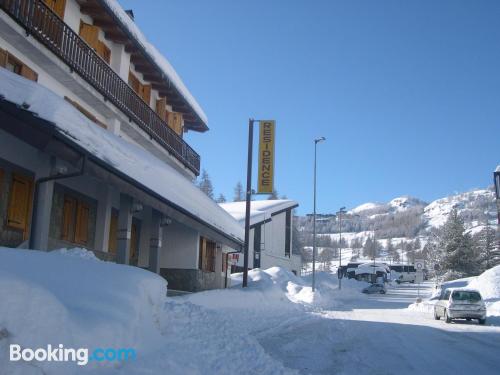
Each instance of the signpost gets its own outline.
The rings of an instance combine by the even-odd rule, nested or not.
[[[259,143],[259,169],[258,192],[263,194],[272,193],[274,189],[274,155],[275,133],[275,120],[259,120],[249,119],[248,155],[247,164],[246,206],[245,219],[245,236],[243,260],[243,278],[242,287],[247,287],[248,279],[248,267],[250,224],[250,214],[251,204],[252,186],[253,138],[253,132],[254,122],[260,122]]]
[[[420,285],[423,281],[423,273],[425,264],[424,260],[420,259],[414,261],[416,272],[416,281],[418,284],[418,299],[420,299]]]

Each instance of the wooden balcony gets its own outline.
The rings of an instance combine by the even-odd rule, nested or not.
[[[108,100],[116,106],[151,137],[198,176],[200,169],[200,156],[158,116],[156,112],[138,96],[128,84],[76,33],[60,18],[40,0],[0,0],[0,7],[25,29],[28,34],[36,38],[83,78],[88,82]]]

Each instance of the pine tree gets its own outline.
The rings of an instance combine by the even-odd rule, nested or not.
[[[496,241],[496,233],[492,226],[487,223],[484,229],[481,230],[474,238],[475,247],[479,265],[479,272],[483,272],[488,269],[500,264],[500,249]]]
[[[225,203],[227,201],[225,197],[221,192],[216,200],[217,203]]]
[[[205,169],[203,169],[198,186],[204,193],[212,199],[214,199],[214,191],[212,183],[210,177],[208,173]]]
[[[245,199],[245,195],[242,183],[238,181],[234,189],[234,196],[233,201],[235,202],[244,201]]]
[[[394,258],[395,248],[393,244],[392,243],[392,239],[390,238],[388,238],[387,241],[386,251],[388,256],[393,259]]]
[[[451,212],[446,222],[441,229],[440,241],[439,246],[444,250],[443,267],[446,270],[461,276],[471,276],[477,274],[478,268],[477,260],[473,249],[471,236],[465,232],[464,222],[454,208]]]

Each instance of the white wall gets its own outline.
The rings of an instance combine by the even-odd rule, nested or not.
[[[163,244],[160,264],[161,268],[197,269],[198,263],[199,233],[195,230],[174,221],[168,226],[163,229]]]

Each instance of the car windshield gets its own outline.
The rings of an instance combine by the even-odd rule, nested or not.
[[[453,301],[461,301],[478,302],[481,300],[481,296],[478,292],[468,291],[457,291],[453,292],[452,297]]]

